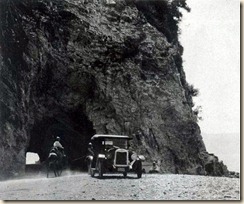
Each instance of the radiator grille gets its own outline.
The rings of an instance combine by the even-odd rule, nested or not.
[[[127,152],[116,152],[116,164],[119,165],[127,165]]]

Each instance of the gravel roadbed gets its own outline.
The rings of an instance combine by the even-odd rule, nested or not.
[[[43,175],[15,180],[4,181],[0,182],[0,196],[1,200],[240,200],[240,179],[236,178],[216,177],[203,176],[185,175],[161,174],[143,174],[142,179],[137,179],[136,174],[129,174],[125,179],[121,174],[105,175],[103,179],[93,178],[85,173],[72,173],[66,172],[60,177],[56,177],[47,178]]]

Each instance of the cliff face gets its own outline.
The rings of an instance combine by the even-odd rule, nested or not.
[[[85,166],[85,162],[72,163],[74,159],[86,155],[88,141],[94,133],[113,134],[125,134],[133,137],[133,146],[149,160],[157,160],[161,162],[162,172],[181,173],[198,173],[197,169],[204,166],[204,162],[208,156],[197,123],[197,117],[192,110],[192,90],[185,80],[181,57],[183,50],[178,41],[178,32],[177,19],[181,16],[176,8],[185,6],[182,2],[123,0],[110,5],[104,2],[75,0],[32,0],[5,0],[0,3],[0,29],[1,98],[0,133],[1,175],[11,176],[25,171],[25,152],[35,152],[39,154],[41,161],[45,160],[55,137],[60,136],[71,165]]]

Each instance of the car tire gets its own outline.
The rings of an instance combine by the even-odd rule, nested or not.
[[[136,172],[137,174],[137,178],[141,178],[142,176],[142,163],[143,162],[139,161],[137,163],[137,168]]]
[[[91,169],[91,177],[94,177],[95,173],[95,171],[92,167]]]
[[[126,177],[127,177],[127,172],[123,172],[123,176]]]
[[[91,165],[91,161],[88,161],[88,166],[87,164],[88,170],[88,175],[91,175],[91,170],[92,172]]]
[[[141,178],[142,176],[142,172],[137,172],[137,178]]]
[[[99,178],[102,178],[103,176],[103,172],[104,174],[103,169],[103,162],[104,161],[100,160],[98,162],[98,168]]]

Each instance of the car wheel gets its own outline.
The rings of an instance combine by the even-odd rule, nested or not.
[[[95,173],[95,171],[92,167],[90,173],[91,171],[91,177],[94,177]]]
[[[91,170],[92,172],[91,167],[91,161],[88,161],[88,175],[91,175]]]
[[[137,177],[140,178],[142,177],[142,163],[143,162],[139,161],[137,163],[137,167],[136,174],[137,172]]]
[[[137,178],[141,178],[142,176],[142,172],[137,172]]]
[[[103,176],[103,161],[101,160],[99,160],[98,165],[99,178],[102,178]]]
[[[127,176],[127,172],[123,172],[123,176],[126,177]]]

